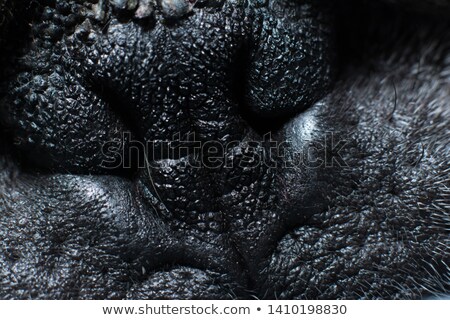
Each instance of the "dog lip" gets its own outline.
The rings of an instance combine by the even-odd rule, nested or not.
[[[180,265],[176,265],[162,271],[154,271],[145,278],[134,284],[127,292],[127,298],[132,299],[144,299],[148,298],[153,299],[199,299],[203,298],[210,299],[223,299],[241,297],[247,295],[241,286],[225,275],[210,271],[193,267]]]

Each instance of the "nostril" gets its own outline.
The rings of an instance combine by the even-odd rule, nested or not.
[[[294,2],[285,0],[283,1],[269,1],[267,6],[255,9],[253,31],[248,50],[248,60],[246,64],[245,83],[241,89],[249,113],[253,116],[269,119],[268,124],[277,119],[290,116],[306,109],[323,96],[328,90],[332,81],[332,66],[334,57],[332,26],[332,12],[326,3],[308,1]]]

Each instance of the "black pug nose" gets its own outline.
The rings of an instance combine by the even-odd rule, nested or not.
[[[48,0],[49,4],[37,7],[23,31],[28,36],[29,44],[16,61],[7,66],[8,81],[0,83],[0,119],[16,139],[15,144],[29,162],[52,172],[84,174],[117,174],[105,165],[105,154],[102,146],[112,141],[119,141],[116,152],[109,155],[120,174],[129,169],[123,163],[133,144],[144,145],[143,154],[131,158],[133,172],[127,176],[140,209],[178,241],[164,244],[164,249],[181,252],[186,265],[217,270],[231,274],[241,282],[245,277],[242,270],[257,266],[286,221],[279,209],[280,174],[276,169],[262,162],[248,163],[247,151],[252,149],[252,141],[262,142],[261,131],[267,131],[272,120],[283,119],[306,109],[325,94],[331,82],[333,55],[330,7],[320,1],[198,1],[184,14],[169,13],[161,6],[145,6],[146,1],[100,1],[96,3],[74,1],[58,2]],[[191,149],[177,156],[149,152],[147,142],[156,150],[167,142],[185,141],[192,134],[196,135],[193,142],[201,143],[202,152],[196,153]],[[214,163],[204,162],[213,150],[203,148],[207,142],[223,150]],[[255,119],[264,119],[262,128],[255,128]],[[259,144],[256,151],[261,154],[266,146]],[[152,229],[150,235],[155,240],[154,233],[161,231]]]
[[[242,139],[254,126],[263,131],[270,127],[270,122],[303,111],[325,93],[331,82],[333,55],[332,19],[329,4],[321,1],[205,1],[189,2],[189,12],[168,18],[161,3],[152,1],[101,1],[97,3],[70,1],[58,3],[48,0],[48,4],[29,9],[23,17],[22,37],[29,37],[30,45],[20,52],[20,59],[6,65],[4,72],[8,80],[1,84],[0,109],[2,123],[15,138],[14,143],[27,161],[47,170],[77,173],[107,173],[102,166],[106,158],[100,147],[113,140],[119,141],[118,150],[127,150],[129,141],[124,138],[124,132],[133,132],[132,138],[157,144],[179,135],[182,139],[193,132],[200,141],[214,140],[223,143]],[[177,1],[163,3],[178,8]],[[149,155],[149,160],[160,160],[164,156],[158,155],[153,159]],[[117,162],[124,159],[111,159]]]
[[[214,6],[199,0],[189,13],[169,20],[160,7],[155,7],[145,23],[137,14],[144,2],[137,6],[123,6],[125,2],[101,2],[91,6],[74,2],[72,6],[52,5],[38,8],[31,27],[31,45],[17,64],[11,65],[12,81],[2,84],[4,95],[1,101],[2,120],[16,137],[16,146],[29,161],[52,172],[91,174],[117,174],[112,168],[132,179],[147,208],[194,247],[202,248],[205,241],[220,247],[233,247],[228,238],[237,237],[234,246],[245,256],[260,257],[261,241],[269,242],[281,218],[268,207],[278,192],[275,170],[264,163],[246,163],[248,149],[252,150],[252,141],[262,141],[261,131],[267,131],[272,122],[303,111],[324,94],[330,84],[333,55],[330,7],[320,1],[224,1]],[[195,143],[209,143],[220,149],[219,160],[211,164],[205,161],[214,148],[202,149],[200,153],[192,150],[177,156],[154,152],[167,142],[185,142],[193,134]],[[119,141],[116,152],[106,153],[108,164],[115,163],[115,167],[105,166],[104,146],[113,141]],[[230,261],[235,261],[234,250],[230,249]],[[261,143],[255,150],[260,153],[265,148]],[[138,155],[129,154],[137,144]],[[260,128],[255,128],[256,118],[259,123]]]

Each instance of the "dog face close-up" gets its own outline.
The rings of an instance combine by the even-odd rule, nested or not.
[[[431,299],[450,296],[450,1],[254,0],[0,0],[0,299]]]

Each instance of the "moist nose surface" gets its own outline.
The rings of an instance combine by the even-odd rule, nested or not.
[[[134,13],[141,5],[130,7],[127,1],[98,2],[89,5],[71,1],[65,6],[51,2],[38,11],[31,27],[33,36],[30,46],[20,61],[24,65],[10,71],[8,85],[2,84],[1,112],[6,115],[4,122],[19,139],[17,146],[26,155],[30,149],[44,157],[31,160],[48,170],[77,173],[110,174],[103,166],[105,154],[98,147],[112,141],[118,141],[118,151],[110,155],[116,163],[122,164],[133,145],[144,146],[137,157],[133,158],[132,191],[150,221],[156,221],[140,228],[149,232],[149,244],[139,243],[151,252],[166,252],[166,258],[156,254],[154,259],[227,274],[244,287],[255,281],[254,274],[271,249],[271,245],[283,231],[288,220],[281,205],[280,194],[284,187],[276,159],[267,158],[268,149],[273,141],[267,141],[248,124],[252,118],[286,116],[306,109],[325,92],[331,82],[332,38],[328,7],[308,1],[297,2],[283,1],[251,2],[245,6],[232,1],[224,1],[221,6],[197,5],[190,13],[169,21],[157,6],[144,24]],[[189,148],[174,147],[175,154],[150,152],[147,143],[159,150],[167,144],[179,145],[187,142]]]

